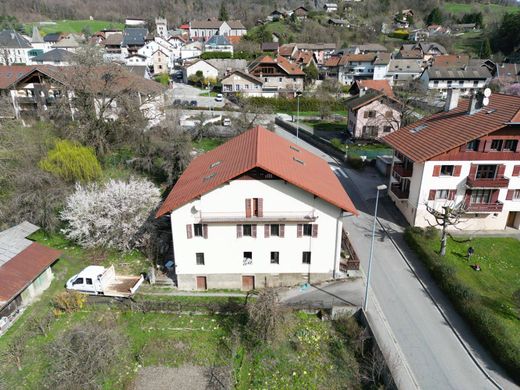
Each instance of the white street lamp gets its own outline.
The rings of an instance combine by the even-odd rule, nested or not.
[[[377,186],[376,200],[375,207],[372,234],[370,251],[368,268],[364,300],[363,309],[365,312],[367,311],[368,299],[370,281],[371,273],[371,268],[373,257],[373,253],[375,237],[375,232],[377,220],[377,216],[379,196],[379,192],[387,189],[387,186],[384,184],[380,184],[382,185]]]

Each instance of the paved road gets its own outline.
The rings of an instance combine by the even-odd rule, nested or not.
[[[170,99],[170,103],[177,99],[184,101],[190,102],[193,100],[197,101],[197,106],[202,107],[221,108],[225,105],[226,101],[218,102],[215,99],[215,97],[207,96],[207,92],[205,95],[201,95],[204,91],[189,85],[181,83],[172,83],[172,88],[168,89],[167,94]]]
[[[414,254],[410,252],[402,238],[402,218],[390,202],[383,200],[380,210],[381,221],[386,232],[378,225],[371,288],[371,296],[375,298],[369,301],[368,317],[375,317],[379,313],[377,309],[379,305],[384,319],[374,318],[375,323],[386,322],[391,330],[386,335],[396,341],[398,349],[412,373],[417,385],[402,385],[403,388],[440,389],[491,389],[496,388],[478,367],[465,349],[465,344],[473,354],[477,360],[504,389],[519,389],[494,362],[482,347],[442,293],[437,287]],[[299,139],[298,144],[310,150],[328,161],[354,202],[360,213],[359,217],[345,217],[345,225],[361,260],[363,270],[367,268],[368,257],[373,217],[372,214],[375,201],[375,185],[385,182],[375,171],[368,169],[360,173],[338,165],[335,161],[325,154]],[[278,127],[277,133],[293,141],[296,138]],[[390,238],[391,235],[410,263],[407,263]],[[453,326],[455,331],[448,325],[447,318]],[[460,335],[464,343],[460,342],[456,335]]]

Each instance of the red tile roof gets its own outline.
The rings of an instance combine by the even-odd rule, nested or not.
[[[469,63],[469,56],[464,54],[460,55],[450,54],[444,54],[446,55],[441,55],[433,57],[432,67],[458,67],[467,66]]]
[[[337,178],[324,160],[260,126],[257,126],[225,143],[217,148],[200,156],[193,160],[177,182],[157,213],[157,218],[178,208],[198,197],[255,168],[260,168],[340,208],[345,211],[357,214],[357,210]],[[211,164],[220,161],[218,165],[211,169]],[[303,165],[294,159],[304,161]]]
[[[388,80],[357,80],[354,82],[358,85],[359,89],[365,88],[376,90],[376,91],[386,93],[384,94],[393,98],[394,94],[391,86]]]
[[[341,59],[342,58],[338,56],[334,56],[327,59],[324,64],[325,67],[334,67],[338,66],[339,62]]]
[[[58,259],[62,252],[60,252],[37,243],[32,243],[31,245],[15,256],[0,267],[0,302],[9,302],[25,289],[29,285],[43,272],[53,263]]]
[[[295,47],[295,44],[284,44],[279,47],[279,54],[282,56],[290,56],[292,53]]]
[[[500,94],[492,94],[489,105],[471,115],[467,113],[469,106],[469,99],[462,99],[459,103],[458,107],[450,111],[437,113],[398,130],[383,137],[382,141],[402,153],[415,162],[424,162],[475,139],[479,138],[506,126],[507,123],[520,121],[520,96],[515,96]]]
[[[232,45],[235,45],[239,43],[241,39],[241,36],[227,36],[227,38]]]
[[[290,75],[296,75],[305,76],[305,72],[302,71],[297,64],[291,62],[284,57],[278,55],[277,60],[278,64]]]
[[[20,78],[24,76],[36,67],[34,66],[18,65],[14,65],[8,66],[0,65],[0,89],[5,89],[12,85],[16,81]]]

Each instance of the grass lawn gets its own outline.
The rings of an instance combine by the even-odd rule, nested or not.
[[[55,21],[56,24],[44,24],[34,23],[37,25],[39,30],[42,35],[59,32],[70,33],[81,33],[84,28],[88,27],[92,33],[99,31],[106,28],[121,29],[125,28],[123,23],[95,20],[62,20],[60,21]],[[28,24],[24,26],[28,34],[32,33],[32,28],[33,24]]]
[[[468,3],[445,2],[443,6],[443,11],[461,18],[465,14],[476,12],[482,12],[485,25],[496,21],[500,21],[505,13],[520,12],[520,7],[512,5],[508,6],[496,4]]]
[[[347,123],[345,122],[336,122],[320,121],[313,120],[311,121],[304,121],[302,122],[310,126],[315,130],[324,131],[346,131],[347,127]]]
[[[479,31],[474,31],[465,33],[460,36],[454,37],[454,48],[456,52],[464,54],[464,53],[469,54],[473,53],[477,56],[480,55],[481,50],[484,37],[483,33]]]
[[[202,138],[201,140],[197,141],[192,141],[192,144],[195,149],[205,152],[209,151],[219,146],[225,142],[226,141],[225,139],[217,138]]]
[[[314,116],[319,117],[321,116],[320,112],[316,111],[301,111],[300,110],[299,115],[303,117],[308,116]],[[338,110],[340,111],[335,111],[331,113],[333,114],[340,115],[346,117],[347,117],[348,113],[346,110]],[[282,111],[282,112],[295,117],[298,115],[297,111]]]
[[[480,339],[512,375],[519,380],[520,354],[520,303],[515,301],[513,294],[520,292],[520,241],[513,238],[490,238],[478,237],[470,240],[466,237],[450,238],[447,245],[447,252],[445,257],[438,256],[439,246],[439,239],[412,229],[406,232],[408,242],[414,246],[440,285],[465,317]],[[476,250],[470,262],[466,259],[467,249],[471,246]],[[478,273],[470,266],[479,263],[482,270]]]

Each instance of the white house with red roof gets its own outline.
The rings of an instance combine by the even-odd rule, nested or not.
[[[434,221],[426,209],[427,205],[439,210],[444,206],[464,206],[465,214],[456,228],[467,230],[496,230],[508,227],[520,229],[520,97],[500,94],[491,95],[487,106],[483,104],[482,97],[477,96],[459,101],[457,89],[448,93],[445,110],[383,137],[383,141],[395,149],[395,159],[391,171],[389,195],[412,226],[426,227]]]
[[[317,282],[339,277],[346,268],[342,247],[344,243],[343,216],[358,213],[341,184],[324,160],[262,127],[256,127],[193,160],[175,185],[157,213],[157,217],[170,214],[172,228],[175,268],[179,289],[240,288],[246,290],[271,286],[293,285],[308,281]]]

